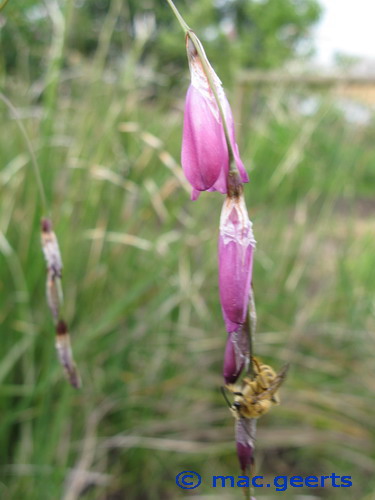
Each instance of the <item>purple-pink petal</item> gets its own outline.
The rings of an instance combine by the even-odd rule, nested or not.
[[[219,256],[219,287],[221,304],[226,327],[229,333],[237,330],[245,321],[248,309],[252,273],[253,257],[255,242],[252,230],[252,225],[249,219],[243,197],[227,197],[222,212],[220,224],[219,246],[218,250]]]
[[[241,468],[241,469],[246,474],[254,463],[254,444],[256,429],[256,419],[249,419],[241,418],[236,421],[236,441],[237,453]]]
[[[212,112],[212,105],[204,95],[194,86],[190,85],[186,96],[182,148],[181,160],[185,175],[194,189],[198,191],[203,191],[212,188],[222,172],[227,173],[229,166],[229,159],[226,141],[222,124],[217,119]]]
[[[214,184],[208,191],[217,191],[223,194],[226,194],[228,190],[228,183],[227,179],[228,177],[229,159],[229,155],[228,157],[228,165],[221,169],[221,170],[218,178]]]

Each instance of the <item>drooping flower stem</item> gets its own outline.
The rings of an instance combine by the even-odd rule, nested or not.
[[[185,34],[189,31],[191,31],[190,27],[186,23],[172,0],[167,0],[167,1],[173,12],[180,24],[185,33]]]
[[[27,133],[21,120],[16,109],[8,98],[0,92],[0,99],[8,108],[14,116],[17,124],[25,141],[28,150],[30,155],[31,161],[33,167],[37,185],[39,191],[42,208],[44,215],[48,215],[48,210],[47,201],[42,180],[41,178],[40,171],[34,152]]]
[[[202,67],[208,82],[210,88],[214,96],[220,115],[222,122],[229,155],[229,175],[239,178],[239,172],[234,159],[234,154],[232,142],[230,137],[229,130],[222,105],[219,97],[215,83],[212,77],[212,72],[202,47],[201,43],[196,35],[189,27],[174,4],[172,0],[167,0],[168,3],[184,31],[186,36],[193,44],[202,64]]]

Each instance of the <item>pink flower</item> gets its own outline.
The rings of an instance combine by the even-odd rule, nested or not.
[[[228,333],[238,331],[239,327],[245,323],[248,309],[252,274],[253,256],[255,241],[252,230],[252,224],[249,219],[241,188],[240,192],[233,196],[228,196],[225,200],[220,219],[219,246],[218,252],[219,256],[219,284],[220,298],[223,315]]]
[[[203,64],[188,34],[186,44],[191,76],[191,83],[188,89],[185,104],[184,122],[181,160],[185,176],[193,187],[192,200],[197,199],[201,191],[218,191],[222,193],[227,193],[227,179],[229,171],[230,157],[221,116],[218,105],[205,72]],[[205,59],[205,66],[210,73],[210,78],[218,96],[226,121],[234,154],[234,159],[242,182],[248,182],[248,177],[243,164],[240,158],[235,136],[234,122],[230,106],[224,92],[221,82],[206,58],[202,45],[200,48]]]
[[[230,384],[235,383],[243,370],[248,365],[249,359],[249,338],[248,333],[244,327],[245,326],[240,326],[237,331],[228,334],[224,357],[224,363],[223,372],[225,383]]]

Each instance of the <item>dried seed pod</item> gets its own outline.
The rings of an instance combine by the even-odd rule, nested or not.
[[[41,223],[41,227],[42,231],[41,236],[42,247],[46,262],[48,271],[55,277],[61,278],[62,272],[62,261],[58,243],[57,238],[55,234],[52,229],[52,223],[50,219],[44,218]]]
[[[71,347],[70,338],[67,328],[66,323],[62,320],[60,320],[57,325],[56,330],[56,348],[58,356],[60,363],[63,367],[67,378],[71,385],[77,389],[81,387],[81,381],[76,365],[74,361]]]
[[[47,302],[55,321],[57,321],[59,316],[59,310],[62,303],[62,294],[61,281],[59,277],[55,276],[53,271],[48,270],[47,277],[46,286],[46,290]]]

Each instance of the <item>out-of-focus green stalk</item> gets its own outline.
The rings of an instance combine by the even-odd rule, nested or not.
[[[48,138],[51,134],[54,112],[57,100],[59,83],[66,37],[66,29],[73,5],[73,0],[66,0],[64,10],[61,10],[58,2],[54,1],[45,3],[53,26],[53,32],[50,51],[49,63],[45,80],[46,82],[46,88],[44,98],[44,117],[42,125],[42,134]]]
[[[48,215],[48,207],[44,188],[38,164],[30,141],[28,135],[22,122],[18,114],[17,110],[6,96],[0,93],[0,98],[8,108],[15,117],[17,125],[22,133],[28,149],[33,167],[37,185],[39,190],[40,200],[42,204],[42,210],[45,215]]]
[[[0,5],[0,11],[4,9],[8,2],[8,0],[3,0],[3,1]]]
[[[172,0],[167,0],[167,1],[175,15],[186,35],[187,33],[187,32],[191,31],[190,27],[186,23],[175,5]]]

